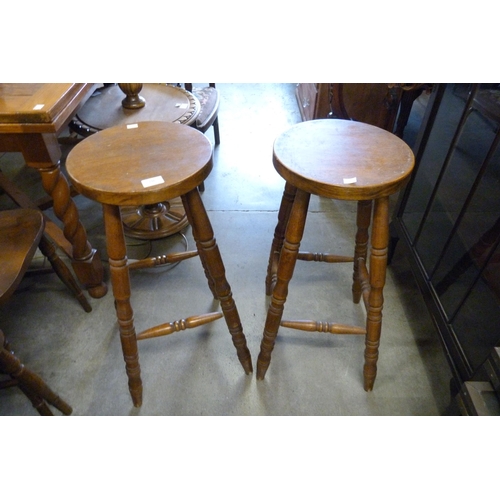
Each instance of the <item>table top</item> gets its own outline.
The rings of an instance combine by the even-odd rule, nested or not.
[[[78,108],[92,93],[97,85],[90,83],[0,83],[0,134],[5,133],[56,133],[67,123]]]
[[[123,125],[147,121],[164,121],[172,123],[179,123],[189,125],[194,122],[200,111],[200,103],[194,95],[182,88],[171,85],[149,83],[143,85],[139,95],[144,98],[146,103],[144,107],[136,109],[127,109],[122,106],[122,101],[126,96],[117,84],[104,88],[90,99],[86,103],[78,113],[76,119],[88,126],[95,132],[119,125]]]

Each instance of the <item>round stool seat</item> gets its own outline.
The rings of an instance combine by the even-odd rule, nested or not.
[[[200,132],[188,126],[160,121],[147,121],[134,124],[116,126],[101,131],[87,138],[73,148],[66,161],[67,172],[75,188],[86,197],[105,204],[122,206],[131,205],[136,206],[156,203],[165,200],[175,198],[190,191],[200,185],[209,174],[212,168],[212,147],[210,141]]]
[[[367,200],[389,195],[399,190],[412,171],[414,160],[413,153],[406,143],[394,135],[380,128],[363,123],[336,119],[326,119],[308,121],[297,124],[280,135],[274,143],[273,163],[278,173],[295,187],[316,195],[345,200]]]

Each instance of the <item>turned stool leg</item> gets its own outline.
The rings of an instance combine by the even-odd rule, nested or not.
[[[357,218],[356,220],[357,228],[355,243],[352,294],[354,303],[359,303],[362,292],[362,281],[359,272],[359,260],[362,259],[366,262],[369,236],[369,228],[371,220],[372,206],[372,200],[364,200],[358,202],[357,209]]]
[[[277,280],[272,295],[271,303],[268,310],[260,351],[257,363],[257,380],[263,380],[270,363],[271,355],[280,324],[288,291],[288,286],[293,274],[305,225],[310,197],[310,194],[301,190],[297,190],[286,229],[285,238],[280,254],[277,272]]]
[[[197,228],[191,224],[192,234],[196,244],[198,252],[199,257],[206,277],[208,282],[209,287],[215,300],[219,300],[215,289],[215,285],[212,277],[207,266],[205,254],[200,249],[199,238],[197,232]],[[189,204],[185,202],[184,208],[188,221],[192,220],[193,216]]]
[[[189,222],[193,228],[193,233],[203,266],[208,274],[207,278],[210,287],[219,301],[240,362],[247,374],[253,373],[251,358],[246,342],[238,312],[232,294],[230,286],[226,278],[224,265],[214,235],[212,227],[197,188],[181,196]]]
[[[372,391],[377,371],[378,350],[380,341],[382,319],[383,297],[383,289],[385,284],[387,263],[389,236],[389,198],[386,197],[375,200],[371,242],[370,265],[370,289],[367,314],[365,350],[364,381],[364,387],[366,391]]]
[[[273,241],[271,247],[267,272],[266,281],[266,295],[270,296],[276,281],[276,276],[280,253],[282,248],[286,229],[297,188],[286,182],[283,194],[278,215],[278,222],[275,229]]]
[[[130,302],[130,284],[129,271],[127,266],[126,247],[120,211],[118,206],[104,204],[103,209],[107,249],[109,260],[111,279],[120,334],[120,337],[130,392],[134,406],[139,407],[142,403],[142,382],[140,376],[140,369],[136,334],[133,319],[133,312]]]

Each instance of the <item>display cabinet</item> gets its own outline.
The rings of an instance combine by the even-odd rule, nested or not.
[[[398,200],[392,225],[394,250],[398,244],[403,247],[438,331],[454,377],[453,390],[458,393],[468,380],[487,380],[491,373],[485,373],[486,367],[490,365],[495,346],[500,345],[500,150],[500,84],[436,84],[433,88],[415,147],[416,165],[412,178]]]

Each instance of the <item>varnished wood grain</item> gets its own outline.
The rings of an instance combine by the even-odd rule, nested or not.
[[[11,84],[2,83],[0,87],[0,133],[58,133],[63,125],[69,121],[80,105],[96,88],[96,84],[84,83],[68,83],[46,84],[32,83],[28,84],[16,83]],[[36,108],[43,105],[41,109]]]
[[[103,281],[103,268],[99,257],[88,241],[85,229],[79,219],[78,211],[71,197],[71,192],[67,181],[60,168],[61,151],[57,137],[85,101],[97,86],[90,83],[48,84],[15,84],[0,84],[0,152],[21,152],[27,166],[35,168],[40,174],[45,191],[53,201],[54,213],[63,224],[63,231],[56,224],[51,227],[52,233],[57,232],[56,242],[69,256],[79,281],[85,286],[92,297],[99,298],[106,294],[107,289]],[[38,110],[37,105],[44,105]],[[59,243],[64,239],[67,243]]]
[[[413,168],[414,158],[411,149],[400,139],[380,128],[367,124],[345,120],[329,119],[304,122],[291,127],[277,138],[274,145],[273,162],[276,170],[282,177],[296,187],[317,195],[344,200],[364,200],[392,194],[401,188],[403,182],[407,180]],[[344,181],[356,178],[356,182],[348,184]]]
[[[117,126],[99,132],[87,138],[75,147],[69,154],[66,161],[66,168],[75,188],[82,194],[99,202],[123,206],[134,206],[152,204],[161,201],[175,198],[195,188],[205,179],[212,169],[212,147],[208,140],[196,140],[198,136],[204,138],[201,132],[180,124],[153,121],[137,123],[137,128],[130,128],[126,125]],[[160,176],[164,179],[162,183],[144,188],[142,181]]]
[[[5,302],[14,292],[28,268],[35,253],[43,233],[43,218],[40,212],[30,209],[7,210],[0,213],[0,258],[2,269],[0,273],[0,304]]]
[[[41,213],[35,209],[14,209],[0,212],[0,304],[4,304],[14,293],[26,272],[43,237],[44,221]],[[6,341],[3,333],[0,329],[0,373],[8,375],[11,379],[9,383],[4,386],[17,385],[31,401],[39,413],[43,415],[53,415],[46,403],[55,407],[68,416],[72,411],[71,407],[54,393],[37,374],[26,368],[11,350]],[[48,246],[43,246],[44,251],[48,253]],[[0,388],[4,387],[0,383]]]

